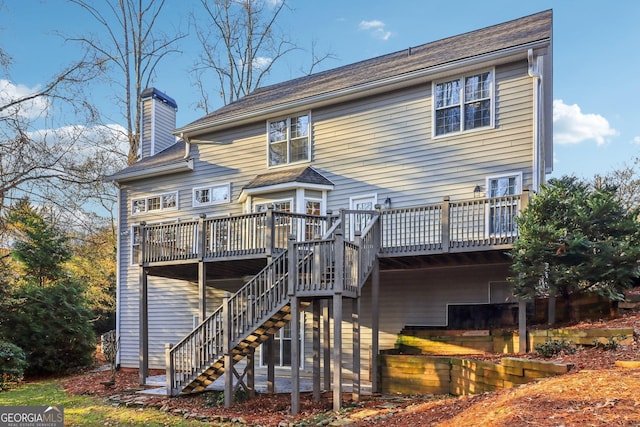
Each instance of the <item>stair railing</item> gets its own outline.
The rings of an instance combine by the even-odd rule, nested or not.
[[[203,321],[192,331],[173,347],[167,350],[166,362],[167,368],[167,392],[172,395],[179,393],[182,388],[200,374],[202,368],[223,357],[225,352],[224,344],[225,332],[232,347],[238,343],[239,337],[243,337],[260,321],[282,306],[287,298],[287,252],[281,252],[269,264],[233,295],[228,298],[228,302],[220,307]],[[231,324],[227,331],[223,329],[224,319],[228,314]]]

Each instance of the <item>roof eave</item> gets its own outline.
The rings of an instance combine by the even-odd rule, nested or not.
[[[193,160],[189,159],[187,160],[183,160],[177,163],[172,163],[143,169],[134,171],[114,174],[106,178],[106,181],[112,181],[117,183],[121,183],[131,181],[147,178],[160,176],[189,171],[194,169]]]
[[[451,71],[476,66],[482,63],[491,63],[495,64],[507,62],[516,59],[523,59],[527,57],[527,50],[547,47],[550,43],[550,38],[547,38],[484,54],[449,62],[403,74],[341,89],[265,108],[261,108],[241,114],[232,115],[219,120],[215,120],[185,126],[174,131],[176,136],[191,138],[195,136],[217,131],[230,127],[241,125],[261,118],[271,117],[286,111],[309,108],[315,108],[331,103],[359,97],[364,93],[369,95],[414,84],[415,81],[437,79],[440,74],[445,74]]]

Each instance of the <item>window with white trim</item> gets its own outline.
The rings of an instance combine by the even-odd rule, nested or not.
[[[139,264],[141,261],[141,240],[140,225],[135,225],[131,227],[131,264]]]
[[[137,215],[149,212],[168,210],[174,210],[178,208],[177,200],[178,198],[178,192],[172,192],[168,193],[152,195],[141,198],[136,198],[132,200],[132,215]]]
[[[518,212],[519,200],[515,196],[521,194],[522,173],[515,174],[487,177],[487,197],[490,198],[488,208],[487,223],[487,229],[490,236],[513,236],[517,231],[517,226],[515,220]]]
[[[446,81],[433,83],[434,109],[434,118],[433,131],[435,137],[451,133],[466,131],[481,128],[491,127],[494,122],[493,70],[466,76]]]
[[[292,336],[291,330],[292,326],[291,322],[288,322],[274,334],[274,366],[281,367],[291,367],[291,362]],[[300,318],[300,331],[299,336],[300,354],[304,356],[304,342],[303,338],[304,334],[304,313],[301,313]],[[261,364],[264,366],[268,365],[269,361],[269,356],[265,350],[267,346],[262,346],[261,357]],[[304,357],[300,357],[300,367],[303,368]]]
[[[299,162],[310,161],[311,146],[310,139],[310,115],[308,114],[297,115],[270,121],[267,123],[268,145],[268,166],[276,166]]]
[[[193,197],[192,202],[194,207],[206,206],[215,204],[228,203],[230,200],[230,183],[208,186],[204,187],[198,187],[193,189]]]

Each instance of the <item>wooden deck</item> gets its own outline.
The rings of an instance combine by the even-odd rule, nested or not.
[[[294,235],[297,242],[308,242],[330,237],[330,232],[338,227],[342,229],[345,241],[354,242],[358,233],[362,233],[374,217],[378,223],[380,232],[379,247],[368,249],[375,250],[379,257],[400,257],[465,252],[503,250],[511,248],[517,236],[516,216],[527,204],[529,196],[526,192],[520,195],[483,199],[475,199],[451,202],[447,197],[442,203],[408,208],[362,211],[341,210],[337,215],[318,216],[274,211],[270,209],[265,212],[218,218],[207,218],[203,216],[198,220],[149,225],[142,223],[135,231],[134,250],[141,264],[148,267],[167,265],[243,260],[272,257],[286,249],[289,236]]]
[[[334,330],[334,364],[341,366],[342,298],[350,298],[356,301],[354,316],[359,317],[359,299],[362,288],[372,275],[372,287],[377,288],[380,261],[387,260],[389,265],[401,265],[407,258],[424,259],[438,255],[440,259],[464,253],[471,257],[486,256],[510,247],[517,236],[516,214],[527,205],[527,193],[523,195],[452,202],[447,198],[439,204],[409,208],[368,211],[341,210],[337,215],[315,216],[273,211],[221,218],[208,219],[204,216],[195,221],[148,225],[142,223],[135,233],[141,271],[141,313],[146,313],[147,274],[186,268],[197,271],[203,321],[178,343],[166,348],[167,390],[170,395],[202,391],[226,372],[225,405],[231,404],[236,363],[248,357],[252,367],[254,350],[288,322],[299,323],[299,311],[322,298],[333,300]],[[206,263],[232,263],[241,261],[246,266],[249,260],[264,260],[264,267],[251,273],[253,277],[233,295],[229,294],[218,309],[211,314],[205,313]],[[319,393],[319,364],[314,364],[314,395]],[[334,390],[334,408],[340,408],[341,389]],[[342,385],[342,372],[334,369],[333,383]],[[292,351],[292,366],[299,366],[299,352]],[[359,340],[354,338],[352,354],[359,354]],[[298,370],[292,369],[292,382],[299,385]],[[299,329],[292,328],[292,342],[298,342]],[[359,377],[354,379],[354,395],[360,391]],[[359,357],[353,357],[354,370],[359,371]],[[148,359],[144,342],[141,360]],[[318,345],[320,338],[314,334],[314,345]],[[147,325],[147,318],[141,320],[141,325]],[[148,336],[143,329],[140,336]],[[292,406],[292,413],[299,409]]]

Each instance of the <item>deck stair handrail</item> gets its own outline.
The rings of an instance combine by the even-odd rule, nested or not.
[[[289,268],[288,252],[285,250],[277,255],[270,263],[239,290],[225,301],[222,306],[204,320],[189,334],[167,352],[167,372],[168,392],[173,395],[183,392],[200,391],[227,370],[224,365],[225,347],[225,338],[233,354],[233,364],[247,355],[250,347],[257,347],[268,338],[268,334],[273,334],[289,320],[290,316],[285,313],[290,301],[288,280]],[[295,263],[298,277],[304,277],[300,273],[310,264],[318,252],[309,250],[308,245],[291,243],[297,253]],[[322,253],[329,255],[335,253],[330,249],[333,244],[333,240],[314,241],[314,245],[322,247]],[[332,260],[323,260],[322,265],[326,266],[327,271],[319,273],[319,277],[327,278],[331,271]],[[332,284],[334,279],[330,278],[327,284]],[[278,316],[277,321],[273,322],[274,316]]]
[[[167,351],[167,391],[172,395],[204,388],[225,371],[224,360],[226,338],[235,351],[234,363],[243,358],[247,345],[241,341],[248,335],[247,331],[255,332],[257,324],[267,319],[288,303],[287,290],[287,253],[282,251],[270,263],[178,343]],[[204,380],[198,380],[206,370],[212,367],[217,369]],[[255,342],[256,347],[263,341]]]

